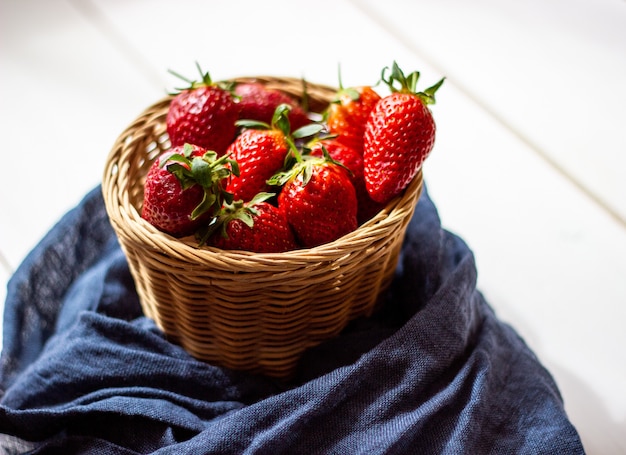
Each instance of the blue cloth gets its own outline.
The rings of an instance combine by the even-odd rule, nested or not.
[[[0,442],[7,451],[40,453],[289,454],[584,454],[579,435],[568,419],[555,381],[512,328],[499,320],[476,288],[476,269],[472,253],[461,239],[442,228],[435,207],[424,190],[408,230],[393,285],[381,296],[381,309],[372,317],[355,320],[338,336],[304,353],[295,379],[287,383],[194,361],[182,348],[168,342],[152,321],[142,315],[124,255],[107,220],[100,189],[96,187],[41,240],[10,280],[4,315],[4,347],[0,362]]]

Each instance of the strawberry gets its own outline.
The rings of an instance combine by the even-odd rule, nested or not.
[[[270,125],[263,122],[246,120],[237,121],[237,125],[245,127],[244,129],[228,148],[228,153],[239,165],[239,176],[232,177],[226,189],[233,194],[235,200],[241,199],[249,202],[255,195],[268,189],[267,180],[284,167],[290,151],[294,146],[294,138],[291,134],[289,116],[292,107],[286,104],[281,104],[276,108]],[[299,137],[314,132],[320,127],[313,124],[301,128],[293,134]]]
[[[313,141],[309,146],[311,150],[310,155],[315,156],[322,157],[324,147],[332,159],[340,163],[350,171],[350,177],[356,192],[358,207],[357,215],[359,224],[361,224],[369,219],[384,207],[384,206],[372,200],[366,190],[363,172],[363,158],[359,152],[339,141],[337,137],[323,138]]]
[[[299,157],[299,161],[292,168],[273,177],[269,183],[283,186],[278,198],[278,207],[284,210],[300,244],[307,248],[333,241],[357,228],[357,206],[356,193],[347,170],[337,162],[333,161],[326,151],[324,158],[307,156]]]
[[[190,235],[226,202],[231,201],[230,195],[226,194],[222,188],[223,180],[233,172],[237,172],[236,165],[225,157],[217,158],[215,153],[194,145],[186,144],[182,146],[177,146],[161,154],[152,164],[147,174],[144,186],[144,196],[141,216],[160,230],[176,237]],[[227,164],[235,168],[231,171]]]
[[[245,203],[240,200],[224,206],[210,234],[208,244],[224,250],[240,250],[261,253],[278,253],[299,248],[284,211],[266,201],[274,193],[260,193],[252,201]]]
[[[330,133],[337,136],[338,141],[354,149],[362,154],[363,142],[363,136],[367,120],[371,111],[381,98],[379,94],[370,86],[364,86],[348,88],[343,88],[340,81],[340,87],[335,98],[328,107],[324,115],[327,126]]]
[[[239,165],[240,172],[238,177],[232,177],[227,186],[227,191],[233,194],[235,200],[251,201],[258,192],[266,191],[267,187],[266,181],[283,166],[286,156],[289,151],[289,122],[287,116],[290,108],[286,105],[281,105],[276,111],[270,125],[262,122],[247,122],[243,124],[249,126],[240,133],[226,151]]]
[[[354,149],[340,142],[337,137],[324,137],[311,141],[307,147],[310,148],[310,155],[320,157],[324,157],[324,147],[333,160],[343,164],[345,168],[350,171],[353,183],[358,186],[362,183],[364,186],[363,167],[363,160],[360,154]]]
[[[367,189],[372,199],[381,203],[386,203],[405,189],[414,177],[433,148],[435,137],[435,123],[428,105],[435,102],[434,95],[445,79],[422,92],[415,92],[419,73],[414,71],[407,78],[394,61],[389,79],[385,79],[385,69],[382,74],[382,79],[389,86],[391,93],[380,100],[371,112],[367,122],[364,134],[364,174]],[[400,84],[399,88],[394,87],[395,82]]]
[[[267,123],[271,123],[276,108],[282,104],[287,104],[292,108],[289,117],[292,131],[310,123],[310,121],[304,109],[300,106],[296,100],[287,94],[276,89],[268,88],[263,84],[256,82],[243,82],[235,85],[233,92],[239,99],[240,113],[238,118],[255,120]]]
[[[235,123],[239,115],[239,105],[235,101],[230,91],[228,83],[214,83],[208,72],[203,74],[199,66],[197,67],[202,76],[201,81],[191,81],[173,72],[178,77],[183,79],[190,84],[188,88],[180,90],[172,99],[166,117],[166,127],[172,146],[182,145],[188,143],[200,146],[208,150],[214,151],[221,156],[235,137],[237,129]]]

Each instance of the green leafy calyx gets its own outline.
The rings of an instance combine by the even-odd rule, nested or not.
[[[203,200],[194,209],[191,215],[191,219],[196,219],[203,214],[209,211],[216,212],[221,208],[223,204],[232,202],[233,196],[223,188],[222,182],[232,175],[239,176],[239,167],[237,162],[226,155],[219,157],[214,151],[207,151],[201,156],[191,156],[194,149],[190,144],[185,144],[182,154],[174,153],[160,164],[176,177],[180,183],[183,191],[195,185],[200,185],[204,191]]]
[[[273,175],[267,182],[271,186],[277,186],[282,187],[289,181],[301,176],[303,186],[307,185],[313,174],[314,167],[330,163],[342,167],[349,173],[351,172],[344,164],[333,159],[324,145],[322,147],[323,157],[312,156],[307,153],[300,153],[298,150],[297,161],[290,167]]]
[[[414,71],[407,75],[403,72],[396,62],[394,61],[388,76],[387,73],[389,71],[389,67],[385,67],[382,71],[381,80],[388,86],[392,93],[396,92],[413,94],[421,99],[426,104],[435,104],[435,94],[444,82],[445,78],[440,79],[437,83],[423,91],[417,91],[417,85],[420,75],[419,71]]]
[[[174,92],[170,92],[170,95],[175,95],[184,91],[193,90],[204,87],[216,86],[231,93],[235,87],[235,83],[231,81],[226,81],[214,82],[211,77],[209,72],[204,72],[197,61],[196,66],[200,75],[200,79],[194,80],[188,78],[168,68],[169,73],[180,79],[188,84],[186,87],[174,88]]]
[[[197,234],[200,245],[205,244],[211,236],[216,235],[219,231],[221,236],[226,239],[229,238],[227,230],[228,225],[234,220],[240,220],[251,229],[254,225],[254,216],[257,216],[259,213],[255,206],[260,203],[268,200],[275,196],[275,193],[260,192],[247,202],[241,200],[226,202],[216,214],[216,216],[211,224],[203,229],[199,230]]]

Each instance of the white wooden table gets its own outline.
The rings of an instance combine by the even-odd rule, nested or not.
[[[501,319],[512,324],[554,376],[562,392],[566,409],[589,454],[626,454],[626,114],[626,3],[622,0],[482,0],[470,3],[459,0],[324,0],[309,2],[278,0],[254,1],[146,0],[0,0],[0,122],[5,160],[13,155],[0,180],[0,279],[4,282],[46,231],[100,181],[105,159],[114,139],[136,115],[177,83],[167,71],[168,67],[193,76],[196,60],[217,79],[256,74],[304,77],[311,81],[336,85],[337,64],[341,63],[344,85],[375,82],[381,68],[396,60],[407,70],[421,70],[423,85],[447,78],[433,109],[438,126],[437,144],[425,167],[426,182],[446,228],[460,235],[476,254],[480,288]],[[14,171],[18,163],[26,166],[24,173]],[[7,291],[2,285],[1,303]]]

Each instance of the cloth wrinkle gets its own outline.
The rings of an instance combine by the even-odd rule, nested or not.
[[[500,321],[476,286],[477,271],[473,252],[461,238],[444,229],[426,187],[408,225],[392,286],[381,294],[378,309],[371,317],[352,320],[341,334],[304,352],[293,380],[282,381],[198,361],[162,333],[153,321],[143,315],[127,262],[107,218],[100,186],[95,188],[54,226],[22,263],[9,282],[4,317],[4,344],[0,360],[0,449],[37,454],[54,453],[77,454],[102,453],[129,454],[427,454],[585,454],[578,433],[567,417],[556,382],[512,326]]]

